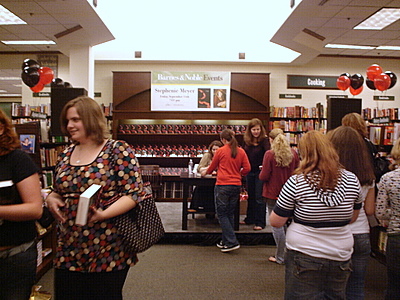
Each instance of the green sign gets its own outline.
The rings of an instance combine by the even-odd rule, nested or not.
[[[395,100],[395,96],[375,96],[374,95],[373,100],[390,101],[394,101]]]
[[[326,98],[327,100],[333,98],[337,98],[335,99],[340,98],[348,98],[348,95],[327,95]]]
[[[282,99],[302,99],[302,95],[300,94],[279,94],[279,98]]]
[[[328,76],[306,75],[287,75],[287,88],[298,89],[333,89],[337,90],[338,88],[336,84],[338,76]]]
[[[51,97],[51,92],[40,92],[38,93],[33,93],[33,97]]]

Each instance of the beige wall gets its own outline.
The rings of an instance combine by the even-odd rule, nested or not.
[[[375,63],[380,65],[384,71],[393,71],[399,78],[398,83],[391,89],[383,93],[388,95],[395,96],[396,101],[373,101],[373,95],[382,95],[382,92],[369,90],[365,84],[362,94],[355,96],[363,99],[363,107],[377,107],[381,108],[400,107],[400,60],[390,59],[352,58],[331,58],[323,57],[301,66],[294,66],[279,64],[229,63],[210,63],[198,62],[194,63],[180,62],[155,62],[137,61],[109,62],[95,61],[95,73],[94,92],[101,92],[101,98],[95,98],[98,102],[107,104],[112,101],[112,71],[119,71],[185,70],[196,71],[217,71],[221,70],[235,72],[265,72],[271,74],[270,89],[270,104],[277,106],[288,106],[301,105],[307,107],[315,106],[316,103],[320,102],[326,105],[326,95],[336,95],[345,94],[353,98],[349,91],[344,92],[339,90],[328,90],[286,89],[287,74],[308,75],[318,75],[337,76],[346,72],[352,74],[359,73],[366,77],[366,70],[370,65]],[[0,67],[7,69],[19,69],[25,57],[35,59],[35,55],[0,55]],[[69,63],[68,57],[59,54],[59,64],[58,77],[71,83],[75,87],[80,87],[79,83],[69,82]],[[23,84],[22,102],[36,105],[49,102],[50,98],[33,98],[29,88]],[[302,94],[302,99],[291,100],[278,98],[280,93],[289,93]],[[48,87],[42,91],[49,91]]]
[[[205,63],[191,63],[179,62],[175,63],[167,62],[163,63],[135,62],[96,62],[95,69],[95,92],[101,92],[102,98],[95,98],[101,103],[106,103],[112,100],[112,71],[142,71],[163,70],[214,71],[249,72],[265,72],[271,74],[270,89],[270,105],[281,106],[288,106],[301,105],[307,107],[311,107],[320,102],[326,106],[326,95],[338,95],[345,94],[353,98],[349,91],[329,90],[287,89],[286,87],[287,81],[286,74],[307,75],[316,75],[337,76],[346,72],[352,74],[359,73],[366,77],[366,69],[371,65],[375,63],[379,64],[385,71],[393,71],[399,78],[399,82],[391,89],[384,94],[395,96],[396,101],[373,101],[373,95],[382,95],[382,92],[370,90],[364,83],[364,89],[362,94],[355,96],[363,99],[363,108],[368,107],[377,107],[381,108],[400,107],[400,60],[388,59],[380,59],[328,58],[318,58],[308,64],[303,66],[290,66],[278,64],[249,64],[237,63],[227,64]],[[302,99],[293,100],[279,99],[279,94],[288,93],[302,94]]]

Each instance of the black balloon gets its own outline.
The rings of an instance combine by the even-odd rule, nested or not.
[[[64,82],[64,87],[67,88],[72,88],[72,85],[68,82]]]
[[[40,67],[39,63],[36,61],[32,59],[25,59],[23,62],[22,66],[22,70],[24,70],[26,68],[35,68],[39,69]]]
[[[386,74],[390,77],[391,81],[391,83],[389,87],[387,88],[390,89],[395,85],[397,81],[397,77],[394,73],[390,71],[383,72]]]
[[[21,74],[21,78],[22,80],[27,86],[32,88],[33,87],[37,85],[40,79],[40,75],[38,71],[35,67],[31,68],[32,67],[25,67]]]
[[[339,76],[348,76],[346,77],[351,78],[351,75],[348,73],[343,73]]]
[[[356,90],[360,88],[363,84],[364,83],[364,79],[362,75],[360,74],[355,74],[350,77],[351,83],[351,87]]]
[[[64,83],[62,79],[60,78],[54,78],[51,83],[51,87],[64,87]]]
[[[369,79],[367,76],[366,83],[367,87],[371,89],[372,90],[376,90],[376,88],[374,84],[374,81]]]

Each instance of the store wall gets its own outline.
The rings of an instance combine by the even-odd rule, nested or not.
[[[311,107],[320,102],[326,106],[326,95],[346,95],[353,97],[349,91],[329,90],[287,89],[287,74],[302,75],[337,76],[346,72],[350,74],[360,73],[366,78],[366,68],[375,63],[380,65],[384,71],[393,71],[399,78],[398,83],[391,89],[385,92],[375,91],[370,90],[364,83],[364,91],[355,97],[363,99],[362,107],[377,107],[381,108],[400,107],[400,59],[352,58],[341,58],[322,57],[315,59],[306,65],[294,66],[283,64],[262,64],[239,62],[241,63],[222,63],[186,62],[153,62],[139,61],[109,62],[95,61],[95,74],[94,91],[101,93],[101,97],[94,98],[99,102],[107,104],[112,101],[112,85],[113,71],[143,71],[162,70],[181,71],[185,70],[196,71],[215,71],[250,72],[270,73],[270,105],[281,106],[288,106],[301,105],[307,107]],[[3,69],[20,69],[24,58],[36,58],[29,55],[24,55],[0,55],[0,64]],[[34,105],[49,102],[50,98],[34,98],[30,89],[22,83],[22,102]],[[59,59],[58,76],[69,83],[69,58],[60,54]],[[395,96],[396,101],[373,101],[373,95],[386,95]],[[301,94],[303,99],[279,99],[279,93]],[[70,82],[75,87],[81,87],[78,83]],[[49,91],[48,86],[42,91]]]
[[[101,97],[95,99],[102,103],[107,103],[112,100],[112,71],[146,71],[159,70],[182,71],[186,70],[195,71],[218,71],[270,73],[270,105],[281,106],[288,106],[301,105],[307,107],[311,107],[320,102],[326,106],[326,95],[346,95],[353,97],[348,90],[344,92],[340,90],[287,89],[287,74],[302,75],[338,76],[346,72],[352,74],[359,73],[366,77],[366,69],[371,65],[375,63],[380,65],[384,71],[393,71],[399,78],[399,82],[391,89],[385,92],[375,91],[370,90],[364,83],[364,91],[355,97],[363,99],[362,107],[377,107],[381,108],[400,107],[400,60],[390,59],[378,59],[364,58],[360,59],[350,58],[341,58],[321,57],[314,60],[306,65],[298,66],[291,66],[279,64],[229,63],[225,64],[209,63],[166,62],[160,63],[143,62],[139,61],[131,62],[96,62],[95,69],[95,92],[101,92]],[[386,95],[395,96],[396,101],[373,101],[373,95]],[[283,93],[302,94],[302,99],[279,99],[279,94]]]

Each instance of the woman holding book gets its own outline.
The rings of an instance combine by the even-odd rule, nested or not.
[[[58,227],[58,244],[55,262],[55,289],[56,299],[122,299],[122,290],[129,268],[137,262],[136,254],[124,252],[124,247],[113,220],[117,216],[123,214],[136,207],[141,200],[143,195],[141,177],[138,163],[132,150],[126,142],[109,140],[105,117],[99,105],[92,98],[82,96],[68,102],[61,113],[60,119],[63,132],[74,142],[66,148],[59,156],[55,171],[53,192],[46,199],[49,209],[60,223]],[[93,184],[98,184],[102,186],[97,203],[91,207],[86,225],[77,225],[75,219],[80,195]]]
[[[40,190],[39,169],[26,153],[20,149],[20,141],[9,118],[0,109],[0,300],[28,300],[35,280],[37,263],[36,233],[35,220],[40,218],[42,211],[42,199]]]

